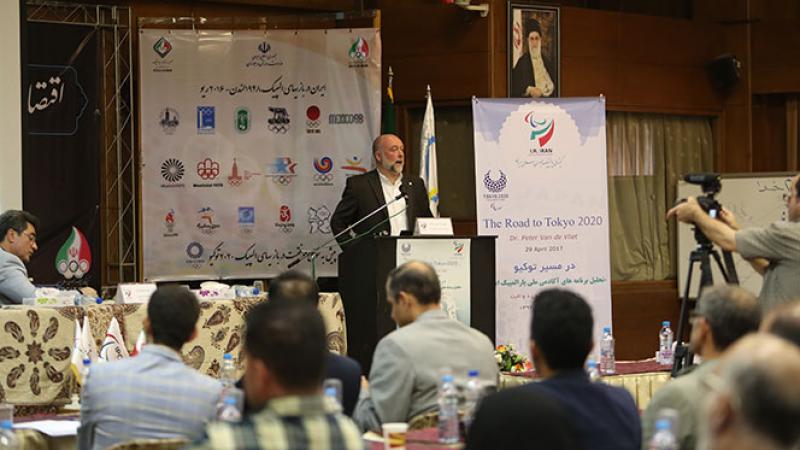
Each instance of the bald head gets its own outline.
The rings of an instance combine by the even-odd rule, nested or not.
[[[746,336],[733,345],[722,358],[719,370],[725,386],[711,397],[710,421],[713,433],[745,433],[753,435],[778,448],[791,448],[800,438],[800,385],[800,350],[785,340],[771,335],[761,333]]]
[[[378,171],[393,180],[402,173],[404,166],[404,145],[401,139],[397,136],[393,134],[383,134],[374,140],[372,149]]]
[[[439,304],[441,295],[441,290],[439,278],[434,269],[430,264],[419,261],[410,261],[397,267],[390,272],[387,281],[387,295],[391,298],[396,298],[401,291],[414,297],[420,305]]]
[[[800,299],[796,301],[786,304],[771,310],[762,323],[761,330],[770,333],[788,340],[800,348]]]

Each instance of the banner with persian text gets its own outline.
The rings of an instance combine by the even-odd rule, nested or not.
[[[287,264],[331,238],[329,221],[348,177],[371,169],[371,142],[379,133],[381,43],[377,28],[358,29],[237,31],[209,30],[140,30],[140,112],[142,163],[143,270],[145,280],[172,280],[271,277],[286,269]],[[339,249],[335,243],[324,247],[316,260],[318,276],[335,276]],[[308,261],[297,267],[309,271]]]
[[[598,342],[603,327],[611,325],[608,208],[605,120],[605,98],[575,98],[538,101],[520,99],[473,99],[478,234],[497,236],[496,283],[496,343],[513,344],[519,351],[528,352],[532,300],[539,291],[548,288],[562,288],[578,292],[592,305],[595,319],[595,337]]]

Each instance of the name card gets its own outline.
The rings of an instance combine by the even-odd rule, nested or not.
[[[415,236],[454,236],[453,228],[451,218],[417,218],[414,233]]]
[[[155,283],[122,283],[118,285],[115,301],[122,304],[131,303],[139,303],[144,304],[148,303],[151,296],[156,290],[157,287]]]

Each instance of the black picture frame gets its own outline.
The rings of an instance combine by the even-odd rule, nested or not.
[[[508,2],[508,40],[507,93],[508,97],[554,98],[560,96],[560,8],[550,6],[523,4]],[[539,31],[541,58],[531,58],[527,36],[535,31]],[[545,67],[546,76],[539,75],[540,86],[536,86],[535,67]],[[548,82],[548,78],[552,83],[551,87]]]

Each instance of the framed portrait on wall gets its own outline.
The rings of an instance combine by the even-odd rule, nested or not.
[[[524,4],[509,3],[508,47],[509,60],[508,71],[508,97],[550,98],[559,96],[560,92],[559,80],[560,70],[560,31],[559,8]]]

